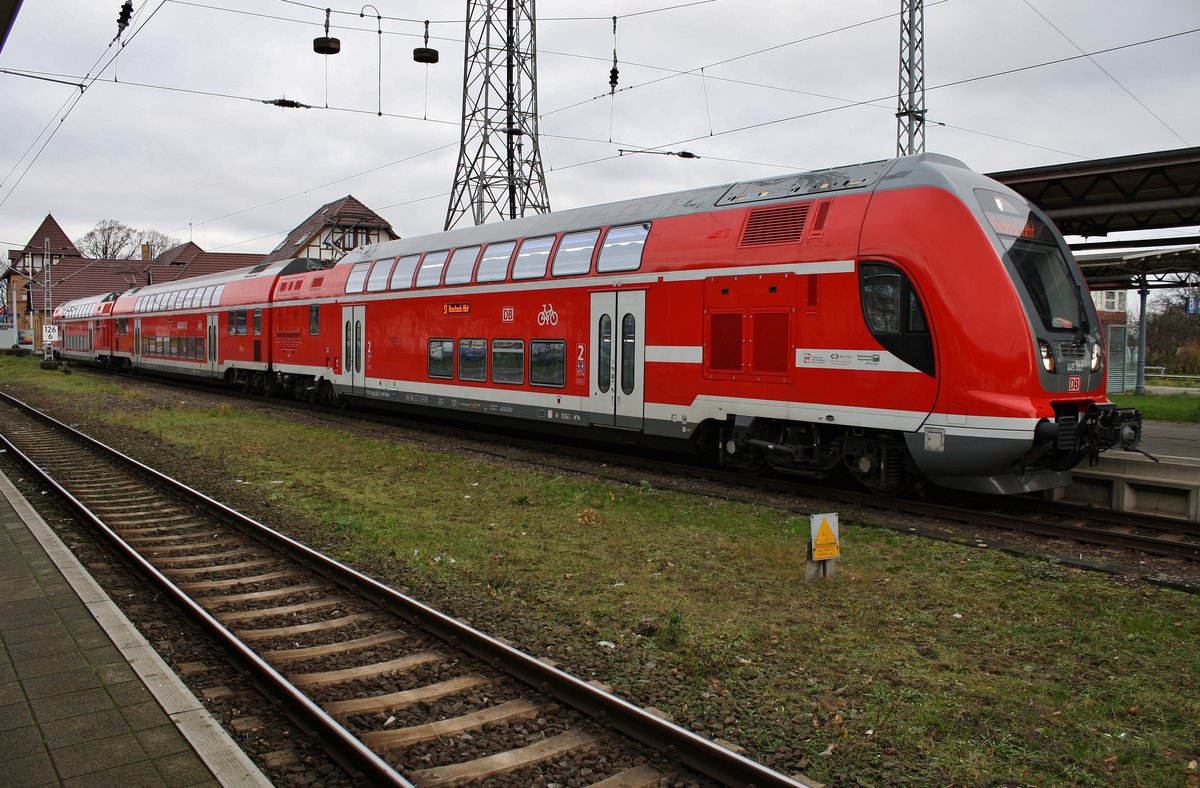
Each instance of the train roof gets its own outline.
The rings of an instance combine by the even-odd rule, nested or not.
[[[117,292],[109,292],[80,298],[65,302],[56,307],[53,314],[54,319],[67,319],[93,316],[108,311],[103,306],[117,300],[121,294]]]
[[[498,223],[463,228],[360,247],[341,258],[339,265],[433,250],[473,246],[492,242],[592,229],[599,227],[642,223],[661,218],[679,216],[778,200],[926,185],[947,186],[947,178],[938,171],[948,168],[969,169],[959,160],[939,154],[924,154],[914,157],[882,160],[706,187],[514,219]],[[898,164],[904,162],[903,178],[893,177]]]

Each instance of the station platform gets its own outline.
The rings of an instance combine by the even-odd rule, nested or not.
[[[9,787],[50,785],[81,786],[270,786],[269,782],[155,652],[6,477],[0,473],[0,761],[0,783]]]
[[[1200,459],[1200,424],[1149,420],[1143,422],[1143,436],[1141,447],[1149,454],[1156,457],[1176,457]]]
[[[1047,497],[1054,500],[1104,509],[1173,518],[1195,523],[1200,522],[1200,424],[1148,420],[1143,423],[1143,435],[1140,447],[1146,454],[1112,449],[1101,454],[1097,465],[1080,464],[1072,472],[1073,484],[1046,492]]]

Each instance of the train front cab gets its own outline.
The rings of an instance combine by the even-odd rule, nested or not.
[[[1059,233],[1047,219],[1014,192],[941,156],[901,159],[890,177],[908,188],[877,192],[863,232],[863,256],[891,251],[903,261],[928,308],[939,372],[938,402],[920,430],[904,435],[911,458],[923,475],[941,486],[991,493],[1020,493],[1064,485],[1070,482],[1070,468],[1110,447],[1133,448],[1140,436],[1140,414],[1119,410],[1106,400],[1101,329],[1081,275]]]

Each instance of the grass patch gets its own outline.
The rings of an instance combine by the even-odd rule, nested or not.
[[[1144,419],[1184,422],[1200,422],[1200,395],[1185,393],[1175,394],[1110,394],[1108,398],[1120,407],[1127,408],[1136,408],[1141,411]]]
[[[494,611],[517,643],[672,713],[704,735],[734,739],[822,781],[844,784],[1187,784],[1190,762],[1200,757],[1195,721],[1200,718],[1200,608],[1195,597],[1156,588],[1127,586],[1061,565],[912,537],[841,518],[841,558],[833,581],[803,583],[808,519],[758,507],[534,470],[360,436],[235,407],[203,408],[181,401],[165,408],[129,394],[120,379],[93,389],[96,417],[204,458],[253,499],[270,503],[269,524],[316,523],[315,544],[341,558],[419,587],[454,588],[454,599]],[[35,364],[26,384],[57,390],[74,400],[83,377],[42,372]],[[27,375],[2,359],[5,384]]]

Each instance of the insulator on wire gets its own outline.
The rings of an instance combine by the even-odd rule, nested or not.
[[[133,5],[132,0],[124,0],[119,12],[117,21],[118,25],[118,38],[129,25],[133,12]]]
[[[614,41],[613,56],[613,64],[610,73],[609,83],[610,85],[610,95],[614,94],[618,85],[619,79],[619,74],[617,52],[616,45],[617,23],[617,16],[613,16],[613,37]]]
[[[427,64],[435,64],[439,62],[439,55],[438,50],[429,47],[429,20],[425,20],[424,24],[425,28],[424,35],[424,46],[413,49],[413,58],[415,62]]]
[[[325,36],[313,39],[313,46],[314,52],[324,55],[332,55],[340,53],[340,39],[329,36],[330,20],[331,9],[327,8],[325,11],[325,22],[324,24]]]

